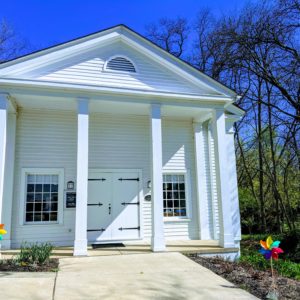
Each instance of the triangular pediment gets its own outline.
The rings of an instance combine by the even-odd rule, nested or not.
[[[9,78],[48,82],[78,84],[89,86],[113,87],[139,90],[164,92],[199,95],[224,95],[230,97],[235,96],[234,92],[182,62],[178,59],[173,57],[125,27],[119,26],[108,30],[32,54],[1,65],[0,72],[0,78]],[[105,69],[106,63],[113,57],[124,57],[132,62],[136,68],[135,72],[113,72]]]

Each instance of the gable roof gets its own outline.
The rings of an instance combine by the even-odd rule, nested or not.
[[[131,29],[125,25],[121,24],[81,37],[62,43],[40,50],[19,57],[2,63],[0,65],[0,76],[9,73],[14,69],[21,69],[27,66],[28,67],[35,68],[34,62],[48,54],[59,53],[80,45],[86,43],[90,43],[101,38],[110,36],[111,39],[121,36],[124,41],[135,44],[138,43],[142,44],[143,50],[159,56],[166,63],[173,66],[176,69],[185,72],[185,75],[196,81],[200,81],[205,84],[223,94],[235,100],[237,96],[236,92],[226,86],[200,71],[190,64],[176,57],[154,43],[140,34]]]

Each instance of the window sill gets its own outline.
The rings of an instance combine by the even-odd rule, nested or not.
[[[170,217],[166,217],[162,220],[166,223],[179,222],[189,222],[192,220],[189,218],[184,218]]]
[[[35,227],[42,226],[40,227],[51,226],[61,226],[63,225],[62,221],[61,223],[59,222],[51,222],[53,223],[47,222],[33,223],[29,223],[29,222],[27,223],[23,223],[22,226],[30,227],[31,226]]]

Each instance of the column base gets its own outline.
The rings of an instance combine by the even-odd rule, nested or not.
[[[160,238],[157,238],[153,237],[151,241],[151,250],[154,252],[162,252],[166,251],[166,247],[164,237]]]
[[[85,240],[75,240],[74,245],[73,257],[74,256],[86,256],[88,255],[87,246],[87,239],[83,239]]]
[[[234,248],[235,246],[235,241],[234,243],[233,235],[231,234],[223,234],[225,235],[220,235],[220,245],[224,248]]]
[[[199,239],[202,240],[211,240],[212,238],[210,231],[206,229],[202,230],[200,230],[199,233]]]

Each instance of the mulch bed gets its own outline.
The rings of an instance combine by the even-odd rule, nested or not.
[[[53,272],[57,271],[59,263],[59,260],[55,258],[52,258],[45,263],[41,265],[35,264],[20,264],[15,261],[11,259],[4,260],[0,261],[0,272]]]
[[[187,255],[189,258],[207,268],[239,287],[246,290],[260,299],[267,299],[266,297],[272,283],[270,272],[268,272],[257,270],[250,266],[250,265],[227,261],[221,258],[207,258],[199,257],[195,254]],[[277,290],[279,294],[279,299],[300,299],[300,281],[295,280],[279,276],[276,276]]]

